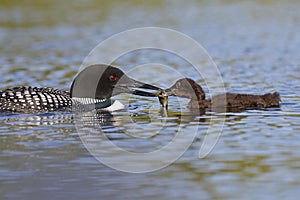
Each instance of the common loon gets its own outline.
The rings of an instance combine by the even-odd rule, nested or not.
[[[23,113],[37,113],[53,111],[68,110],[72,110],[72,105],[79,103],[80,104],[100,104],[100,107],[110,111],[115,109],[114,108],[110,108],[115,101],[110,100],[110,97],[121,93],[129,93],[142,96],[156,97],[157,95],[150,92],[139,90],[137,89],[161,90],[158,87],[131,79],[127,76],[119,69],[110,65],[98,64],[96,65],[92,65],[87,67],[78,74],[73,81],[70,92],[52,88],[26,87],[15,87],[0,91],[0,111],[5,112],[5,111]],[[122,103],[119,102],[119,108],[121,108]]]
[[[164,91],[166,93],[170,96],[175,96],[187,98],[191,100],[188,104],[188,108],[197,108],[202,109],[214,107],[219,107],[224,106],[227,110],[234,111],[239,111],[249,109],[276,108],[280,107],[280,96],[278,92],[273,93],[269,93],[262,95],[243,94],[233,93],[227,93],[214,96],[212,99],[205,99],[205,93],[201,86],[199,85],[193,80],[189,78],[184,78],[179,80],[172,86]],[[225,100],[226,100],[226,104],[224,105]]]

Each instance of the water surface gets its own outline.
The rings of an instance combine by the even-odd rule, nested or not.
[[[85,3],[81,1],[64,2],[56,1],[0,1],[1,76],[0,88],[21,85],[46,86],[64,89],[68,89],[84,58],[99,42],[114,34],[131,28],[147,26],[157,26],[171,28],[182,32],[192,37],[204,46],[218,65],[228,91],[258,94],[277,91],[282,95],[281,109],[261,110],[227,114],[221,137],[214,149],[206,158],[198,159],[198,153],[211,119],[217,116],[213,112],[198,116],[185,109],[180,113],[177,100],[170,98],[169,118],[163,117],[156,99],[133,97],[128,101],[128,111],[133,121],[127,121],[126,113],[115,113],[115,117],[103,126],[110,138],[117,144],[132,151],[145,152],[161,147],[171,140],[181,123],[186,134],[195,127],[199,127],[195,141],[179,160],[167,167],[151,173],[131,174],[117,171],[100,163],[86,150],[79,137],[71,113],[53,113],[32,115],[14,114],[1,114],[0,129],[0,195],[1,199],[139,199],[252,199],[256,198],[273,199],[298,199],[300,182],[300,148],[299,144],[300,118],[300,69],[299,65],[300,25],[299,3],[291,1],[284,2],[272,1],[222,1],[211,3],[199,1],[192,1],[188,3],[169,1],[130,2],[116,1],[110,3],[103,1],[90,1]],[[177,71],[202,83],[207,92],[207,87],[198,75],[192,72],[185,62],[173,56],[155,51],[141,51],[118,59],[115,64],[126,70],[133,66],[154,62],[166,64]],[[153,71],[156,80],[162,80],[159,86],[167,87],[173,84],[167,74]],[[155,135],[149,139],[135,139],[121,132],[125,129],[134,135],[149,134]],[[151,82],[155,80],[141,72],[133,74],[135,79]],[[129,96],[122,95],[116,98],[127,101]]]

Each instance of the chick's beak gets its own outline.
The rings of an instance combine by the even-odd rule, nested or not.
[[[176,89],[171,88],[167,88],[169,89],[164,90],[164,94],[168,96],[176,96]]]

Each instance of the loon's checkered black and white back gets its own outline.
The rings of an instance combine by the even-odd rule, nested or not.
[[[28,113],[32,113],[62,110],[66,110],[71,109],[72,101],[70,97],[70,93],[66,91],[49,88],[27,87],[16,87],[8,89],[0,92],[0,111],[7,111]]]

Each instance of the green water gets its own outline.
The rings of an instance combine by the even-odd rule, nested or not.
[[[300,4],[296,1],[191,1],[187,2],[167,1],[151,1],[147,2],[133,1],[32,1],[0,1],[0,38],[1,44],[0,71],[1,77],[0,88],[22,85],[47,86],[64,89],[68,89],[84,58],[97,44],[113,34],[132,28],[150,26],[166,27],[185,33],[203,45],[218,66],[227,89],[231,92],[241,92],[258,94],[277,91],[281,94],[281,108],[265,111],[247,111],[226,116],[222,134],[216,146],[208,156],[202,159],[197,157],[211,118],[218,117],[210,112],[198,117],[186,109],[180,114],[176,100],[171,97],[168,118],[163,117],[156,99],[133,97],[127,106],[132,118],[126,118],[126,113],[117,113],[113,120],[117,123],[104,126],[109,136],[117,144],[132,151],[145,152],[161,147],[172,140],[180,123],[183,127],[184,134],[189,134],[194,127],[199,127],[195,140],[183,156],[170,166],[149,173],[133,174],[121,172],[110,168],[99,162],[86,150],[80,139],[71,114],[57,113],[33,115],[14,114],[16,115],[0,114],[0,199],[201,199],[298,199],[300,183],[300,121],[300,81],[300,57],[299,53],[300,39]],[[142,51],[118,59],[115,63],[125,70],[133,66],[148,63],[164,63],[181,73],[202,83],[199,77],[187,68],[185,62],[170,55],[155,51]],[[174,83],[168,79],[169,74],[148,70],[149,74],[141,72],[131,74],[135,79],[150,82],[155,78],[165,81],[159,86],[166,87]],[[158,129],[162,131],[148,139],[136,139],[124,134],[119,130],[126,130],[133,134],[151,134]],[[123,160],[124,165],[131,165],[129,161]],[[125,96],[120,96],[120,100],[127,100]]]

